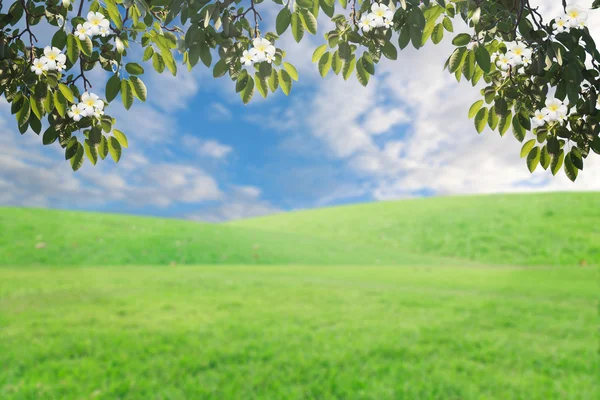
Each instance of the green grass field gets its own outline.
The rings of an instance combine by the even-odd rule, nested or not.
[[[0,208],[0,399],[563,399],[596,399],[600,398],[599,319],[600,269],[600,193],[572,194],[463,197],[400,201],[307,211],[217,225],[172,220],[44,210]]]

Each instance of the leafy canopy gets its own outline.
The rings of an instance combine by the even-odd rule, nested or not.
[[[324,13],[336,28],[324,33],[324,43],[315,49],[312,58],[323,78],[331,72],[347,80],[353,77],[366,86],[383,56],[394,61],[400,57],[399,51],[410,45],[418,49],[428,41],[438,44],[445,35],[455,35],[451,41],[456,47],[443,66],[458,79],[482,86],[480,99],[467,112],[479,134],[487,127],[503,135],[510,129],[517,140],[524,142],[529,131],[533,138],[524,143],[521,152],[531,173],[539,166],[556,174],[562,169],[574,181],[591,151],[600,154],[599,72],[600,55],[586,25],[587,12],[563,0],[563,12],[546,21],[529,0],[286,0],[272,0],[279,9],[276,18],[276,32],[262,32],[261,0],[16,0],[8,7],[0,0],[0,91],[9,103],[21,133],[31,130],[41,136],[44,146],[58,142],[75,171],[79,169],[86,158],[93,164],[109,155],[118,163],[123,148],[128,146],[126,135],[114,127],[117,121],[108,114],[111,103],[119,97],[127,110],[136,101],[146,101],[147,91],[142,78],[146,68],[175,75],[182,66],[190,70],[199,63],[211,69],[215,78],[228,75],[244,103],[249,102],[257,91],[263,97],[280,89],[287,96],[299,77],[296,68],[285,60],[285,50],[275,46],[279,36],[290,32],[297,43],[307,34],[316,34],[318,13]],[[85,73],[98,66],[111,74],[105,88],[91,92],[92,84]],[[455,18],[463,19],[469,27],[468,33],[453,34]],[[53,37],[37,37],[35,26],[53,26]],[[600,0],[595,0],[592,8],[600,8]]]

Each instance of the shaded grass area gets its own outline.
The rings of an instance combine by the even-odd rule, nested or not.
[[[433,256],[457,258],[485,263],[511,265],[568,265],[589,264],[600,265],[600,193],[596,192],[580,193],[553,193],[423,198],[399,201],[383,202],[318,209],[231,222],[229,226],[318,237],[323,240],[367,246],[384,250],[394,250],[398,255],[405,252]]]
[[[524,268],[337,266],[181,266],[171,267],[1,268],[0,273],[0,399],[308,399],[597,399],[600,395],[598,376],[598,267]]]

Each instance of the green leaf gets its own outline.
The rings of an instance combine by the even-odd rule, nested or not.
[[[136,97],[142,101],[143,102],[145,102],[147,97],[147,90],[145,85],[141,79],[135,76],[131,76],[129,79],[131,83],[131,86]]]
[[[143,57],[142,60],[145,61],[149,60],[153,56],[154,52],[154,50],[152,46],[148,46],[144,51]]]
[[[245,88],[240,92],[240,95],[244,104],[246,104],[250,101],[253,96],[254,92],[254,79],[251,77],[248,78]]]
[[[284,33],[287,29],[290,24],[292,16],[292,15],[288,7],[286,5],[278,14],[276,20],[276,31],[278,35],[280,35]]]
[[[495,130],[498,125],[499,121],[498,115],[496,113],[491,107],[488,112],[488,126],[493,130]]]
[[[124,107],[128,110],[132,105],[133,104],[134,96],[131,86],[128,80],[126,79],[122,79],[121,82],[121,96]]]
[[[327,48],[327,44],[323,44],[315,49],[312,56],[312,62],[314,63],[320,60],[323,54],[326,52]]]
[[[371,56],[368,52],[364,52],[362,57],[361,57],[364,69],[367,72],[371,75],[374,75],[375,73],[373,60]]]
[[[275,92],[279,86],[279,76],[276,69],[272,69],[271,74],[268,80],[268,83],[270,88],[272,92]]]
[[[540,158],[540,165],[546,170],[549,166],[551,162],[552,158],[548,151],[547,146],[544,146],[541,151]]]
[[[477,132],[480,133],[483,131],[486,125],[488,118],[488,110],[486,107],[482,107],[476,114],[474,122]]]
[[[83,40],[78,39],[80,38],[76,38],[76,39],[78,46],[82,53],[89,57],[90,56],[92,55],[93,48],[93,44],[90,38],[86,36],[87,37]]]
[[[259,75],[258,73],[255,73],[254,79],[255,83],[255,86],[263,98],[266,98],[268,94],[268,86],[266,80],[260,76]]]
[[[115,137],[122,147],[127,148],[128,148],[128,140],[126,136],[122,131],[115,129],[113,129],[113,136]]]
[[[96,165],[98,158],[98,153],[97,149],[95,145],[91,143],[89,139],[84,140],[84,145],[85,153],[88,159],[92,164],[92,165]]]
[[[79,56],[80,52],[75,36],[74,37],[72,33],[67,36],[67,56],[71,63],[75,64]]]
[[[136,63],[130,63],[132,62],[125,64],[125,68],[128,73],[132,75],[140,75],[144,73],[144,69],[143,68],[140,64]]]
[[[489,73],[491,68],[491,58],[489,53],[486,48],[482,45],[480,45],[475,48],[475,55],[477,63],[479,66],[485,73]]]
[[[290,94],[292,84],[292,80],[290,75],[289,74],[286,70],[280,70],[279,73],[279,83],[282,90],[286,96]]]
[[[410,41],[410,27],[408,24],[404,24],[401,29],[400,32],[398,40],[399,48],[402,49],[406,48],[406,47]]]
[[[116,163],[118,163],[120,159],[122,153],[122,149],[121,145],[115,136],[109,136],[107,142],[108,140],[108,150],[111,155],[111,156]]]
[[[344,62],[343,69],[342,67],[342,72],[344,80],[348,80],[352,74],[355,68],[356,63],[356,59],[355,55],[352,55],[350,59]]]
[[[478,100],[472,104],[468,112],[468,118],[470,119],[474,117],[481,108],[483,105],[483,100]]]
[[[331,68],[332,61],[330,52],[325,52],[321,57],[319,61],[318,66],[319,72],[322,77],[325,77],[328,73]]]
[[[466,57],[466,48],[462,47],[460,47],[456,49],[455,50],[450,57],[449,64],[449,71],[452,73],[456,72],[461,66],[465,57]]]
[[[515,137],[516,138],[521,142],[523,141],[526,135],[526,131],[521,124],[519,117],[519,114],[516,114],[512,119],[512,123],[513,133]]]
[[[58,133],[55,128],[55,127],[51,125],[46,130],[43,135],[42,140],[43,145],[48,145],[54,143],[58,137]]]
[[[337,75],[339,74],[343,65],[343,62],[339,55],[339,51],[336,50],[333,54],[332,57],[332,63],[331,68],[333,72]]]
[[[572,163],[577,169],[582,170],[583,170],[583,160],[581,152],[577,147],[573,147],[571,150],[570,154],[570,158],[572,162]]]
[[[80,169],[83,164],[84,156],[84,149],[81,143],[77,142],[75,146],[75,153],[70,159],[70,163],[73,170],[74,171],[78,171],[76,170]]]
[[[565,173],[570,180],[574,182],[576,179],[579,171],[573,163],[571,155],[571,153],[568,153],[564,158],[564,169]]]
[[[388,41],[383,47],[382,52],[386,58],[390,59],[391,60],[396,60],[398,56],[398,53],[396,48],[392,43]]]
[[[453,26],[452,22],[450,18],[446,16],[443,20],[442,23],[443,27],[449,32],[453,32]]]
[[[467,80],[471,80],[475,71],[475,55],[474,51],[467,51],[467,54],[463,63],[462,70],[463,75],[464,75]]]
[[[224,59],[220,59],[215,65],[213,69],[213,77],[216,78],[223,76],[228,72],[229,68]]]
[[[291,64],[287,62],[285,62],[284,61],[283,66],[285,70],[289,75],[290,77],[296,81],[298,81],[299,78],[298,73],[295,67]]]
[[[314,35],[317,31],[317,21],[313,14],[310,11],[306,10],[302,10],[300,15],[302,20],[303,24],[307,31]]]
[[[362,57],[357,61],[356,66],[356,72],[357,78],[360,84],[366,87],[369,81],[370,77],[369,73],[365,70],[364,66],[363,57]]]
[[[67,100],[72,103],[74,103],[74,97],[73,93],[69,87],[62,83],[58,83],[58,88],[65,98]]]
[[[175,76],[177,71],[177,66],[172,54],[171,51],[163,48],[162,50],[161,48],[161,54],[164,61],[164,66],[165,64],[167,68],[171,72],[173,76]],[[202,59],[202,51],[200,55]],[[210,62],[209,62],[207,66],[210,66]]]
[[[520,154],[520,157],[523,158],[527,156],[535,145],[536,141],[535,139],[528,140],[522,147]]]
[[[100,142],[98,146],[98,154],[102,160],[104,160],[108,154],[109,151],[108,146],[108,142],[105,137],[106,136],[102,135],[101,138]]]
[[[307,9],[312,9],[313,7],[313,0],[296,0],[297,5],[300,7]]]
[[[557,154],[552,156],[551,169],[552,174],[555,176],[560,170],[563,164],[564,158],[564,150],[560,149]]]
[[[57,30],[52,39],[51,43],[53,47],[58,47],[56,48],[62,49],[64,48],[67,42],[67,33],[62,29],[58,29],[60,30]]]
[[[65,160],[68,160],[72,158],[77,152],[77,145],[79,144],[76,137],[69,137],[67,144],[66,142],[65,155]]]
[[[110,19],[114,24],[117,29],[121,30],[123,26],[122,21],[122,17],[116,4],[114,0],[104,0],[108,14]]]
[[[66,100],[60,91],[55,91],[53,97],[54,95],[54,104],[55,108],[61,117],[65,117],[67,109],[67,104]]]
[[[595,153],[600,154],[600,136],[595,136],[593,139],[591,146],[592,149]]]
[[[152,57],[152,61],[154,69],[159,73],[163,72],[165,68],[165,63],[163,57],[158,53],[154,53]]]
[[[431,37],[432,41],[434,44],[438,44],[443,39],[444,31],[442,24],[437,24],[434,28]]]
[[[291,17],[292,34],[296,42],[300,42],[304,34],[304,28],[301,19],[300,15],[298,12],[294,12]]]
[[[121,86],[121,82],[117,74],[113,74],[108,80],[106,86],[105,93],[106,91],[106,98],[107,102],[110,102],[115,99],[118,94],[120,91]]]
[[[499,123],[498,129],[501,136],[503,136],[508,130],[511,125],[512,118],[512,114],[510,111],[505,115],[501,116]]]
[[[530,150],[530,151],[527,156],[526,162],[529,170],[532,174],[534,172],[538,165],[540,160],[540,148],[536,146]]]
[[[454,37],[452,41],[452,44],[456,46],[465,46],[471,42],[471,35],[470,35],[466,33],[461,33]]]

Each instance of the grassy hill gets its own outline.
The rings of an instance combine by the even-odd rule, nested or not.
[[[163,265],[172,263],[183,264],[282,264],[349,265],[398,264],[406,265],[463,264],[468,261],[488,264],[521,265],[555,265],[600,264],[600,193],[553,193],[549,194],[458,197],[444,197],[363,204],[289,213],[222,224],[209,224],[178,220],[68,211],[10,208],[0,208],[0,265]]]

